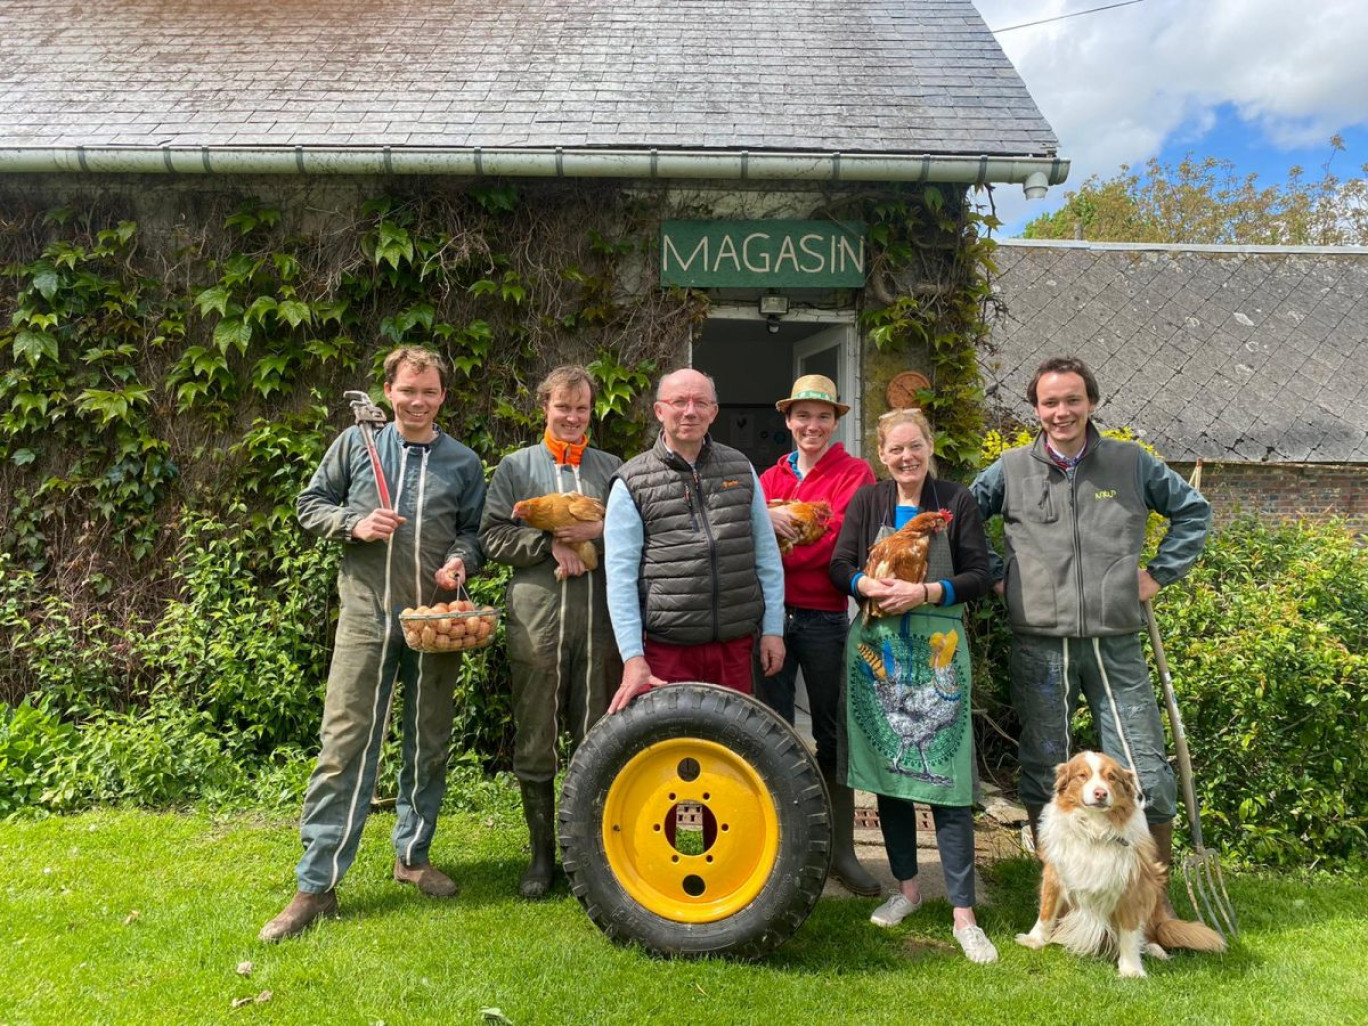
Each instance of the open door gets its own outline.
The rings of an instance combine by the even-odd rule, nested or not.
[[[853,326],[845,323],[832,325],[793,344],[793,378],[809,374],[821,374],[835,382],[840,400],[851,406],[851,412],[839,420],[833,440],[843,443],[848,452],[858,456],[858,438],[854,426],[859,423],[858,394],[856,375],[855,346],[848,344],[852,339]]]

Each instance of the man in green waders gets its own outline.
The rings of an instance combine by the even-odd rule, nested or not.
[[[440,355],[423,349],[399,348],[384,361],[384,393],[394,409],[394,422],[384,426],[374,439],[380,467],[374,466],[358,424],[337,437],[297,503],[297,514],[306,531],[345,545],[339,577],[340,613],[325,700],[319,757],[306,793],[301,828],[304,853],[296,868],[298,891],[287,907],[261,930],[258,938],[269,943],[296,935],[320,917],[337,913],[336,888],[353,861],[372,798],[379,756],[396,681],[403,684],[402,759],[396,805],[394,879],[435,898],[455,895],[456,883],[430,864],[428,855],[444,790],[460,653],[419,653],[406,647],[398,615],[402,609],[447,599],[482,562],[476,534],[485,492],[481,462],[471,450],[436,428],[434,420],[446,396],[449,369]],[[379,488],[377,468],[388,486]],[[392,509],[381,497],[392,496]]]
[[[572,491],[604,502],[621,459],[590,446],[588,432],[594,404],[594,380],[582,366],[559,366],[538,387],[537,397],[547,423],[542,441],[504,457],[492,477],[479,537],[488,559],[514,568],[507,592],[506,638],[512,681],[515,730],[514,771],[519,780],[532,857],[519,883],[519,893],[529,899],[542,898],[549,889],[555,864],[554,779],[557,767],[557,745],[562,729],[569,730],[576,745],[607,708],[609,682],[615,687],[622,672],[607,610],[602,560],[603,520],[573,520],[547,531],[520,522],[512,513],[517,502]],[[585,543],[593,544],[600,568],[589,570],[576,548]]]

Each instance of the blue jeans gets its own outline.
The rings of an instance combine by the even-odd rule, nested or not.
[[[1021,724],[1019,747],[1020,797],[1026,805],[1041,807],[1051,801],[1056,766],[1073,756],[1071,722],[1081,697],[1087,700],[1104,752],[1137,774],[1146,799],[1146,817],[1151,824],[1170,822],[1176,814],[1176,781],[1166,756],[1166,739],[1139,634],[1083,638],[1062,638],[1014,634],[1010,658],[1011,696]]]
[[[822,771],[829,775],[835,771],[837,764],[837,720],[845,715],[840,703],[845,644],[850,621],[846,613],[787,606],[784,639],[787,657],[779,674],[766,678],[757,674],[756,696],[788,722],[793,724],[797,672],[801,668],[810,702],[813,735],[817,746],[816,758]]]
[[[975,905],[974,859],[975,853],[972,807],[928,805],[932,813],[948,898],[952,907],[969,908]],[[900,883],[918,876],[916,811],[912,801],[878,794],[877,799],[881,826],[891,871]]]

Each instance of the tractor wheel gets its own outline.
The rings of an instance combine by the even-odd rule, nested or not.
[[[603,718],[580,744],[564,780],[559,815],[559,837],[570,887],[596,925],[615,942],[639,944],[662,956],[687,957],[724,954],[745,959],[760,958],[790,936],[810,913],[822,891],[831,858],[831,814],[824,784],[809,749],[791,727],[758,700],[713,684],[669,684],[638,697],[623,711]]]

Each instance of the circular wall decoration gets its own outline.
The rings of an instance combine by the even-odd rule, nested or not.
[[[905,371],[899,373],[892,378],[887,387],[886,396],[890,409],[914,408],[920,405],[916,394],[919,389],[930,389],[931,383],[925,375],[915,371]]]

